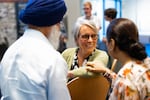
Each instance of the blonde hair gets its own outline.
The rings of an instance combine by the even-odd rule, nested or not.
[[[84,21],[82,22],[76,23],[75,27],[73,31],[74,35],[74,39],[77,40],[79,36],[80,32],[80,28],[84,25],[89,27],[90,28],[97,34],[98,34],[98,31],[96,26],[93,22],[89,21]]]
[[[89,5],[92,10],[92,6],[91,2],[87,1],[88,2],[84,2],[84,6],[87,5]]]

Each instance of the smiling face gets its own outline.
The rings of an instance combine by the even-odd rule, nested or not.
[[[79,45],[80,50],[84,51],[84,53],[86,53],[91,54],[96,47],[97,43],[98,35],[96,31],[92,28],[90,26],[86,25],[83,24],[80,28],[79,35],[77,39],[78,47]]]

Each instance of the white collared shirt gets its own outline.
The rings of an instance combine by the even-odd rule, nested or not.
[[[98,30],[101,26],[101,23],[99,18],[98,17],[98,16],[93,15],[89,18],[91,19],[86,19],[86,16],[82,16],[77,19],[76,23],[80,23],[84,21],[89,21],[93,23],[94,23]]]
[[[68,71],[66,62],[64,60],[60,54],[55,50],[46,38],[41,32],[31,29],[27,29],[22,37],[19,38],[6,52],[2,60],[2,65],[0,75],[1,82],[0,83],[0,87],[3,95],[2,99],[5,100],[61,100],[70,100],[70,97],[69,92],[66,85],[67,79],[67,71]]]

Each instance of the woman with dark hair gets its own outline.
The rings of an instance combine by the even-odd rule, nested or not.
[[[100,63],[88,62],[87,65],[92,66],[87,68],[88,71],[100,73],[100,72],[105,74],[102,74],[108,79],[110,80],[111,84],[111,88],[109,92],[109,97],[108,95],[109,100],[149,100],[150,98],[150,60],[147,56],[145,49],[145,47],[139,42],[138,35],[138,31],[136,26],[131,20],[123,18],[117,18],[119,19],[114,19],[110,24],[107,30],[107,43],[108,53],[114,58],[118,60],[122,63],[122,67],[117,74],[116,74],[105,67]]]
[[[114,8],[107,8],[109,9],[105,9],[104,14],[105,21],[106,20],[110,22],[114,19],[116,18],[117,14],[117,10]]]
[[[59,43],[57,51],[59,51],[61,54],[66,48],[67,50],[67,43],[66,43],[68,38],[66,34],[67,33],[61,33],[61,35],[59,37]]]

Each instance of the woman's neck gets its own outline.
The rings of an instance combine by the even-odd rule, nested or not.
[[[86,52],[80,49],[79,48],[77,55],[82,58],[84,59],[91,55],[93,53],[89,52]]]
[[[121,53],[119,57],[116,59],[120,59],[119,60],[122,64],[123,65],[124,65],[130,62],[134,61],[135,60],[131,58],[131,57],[124,53]]]
[[[81,64],[81,67],[83,63],[85,59],[86,59],[93,53],[86,53],[86,52],[79,49],[77,53],[78,61],[80,67]]]

